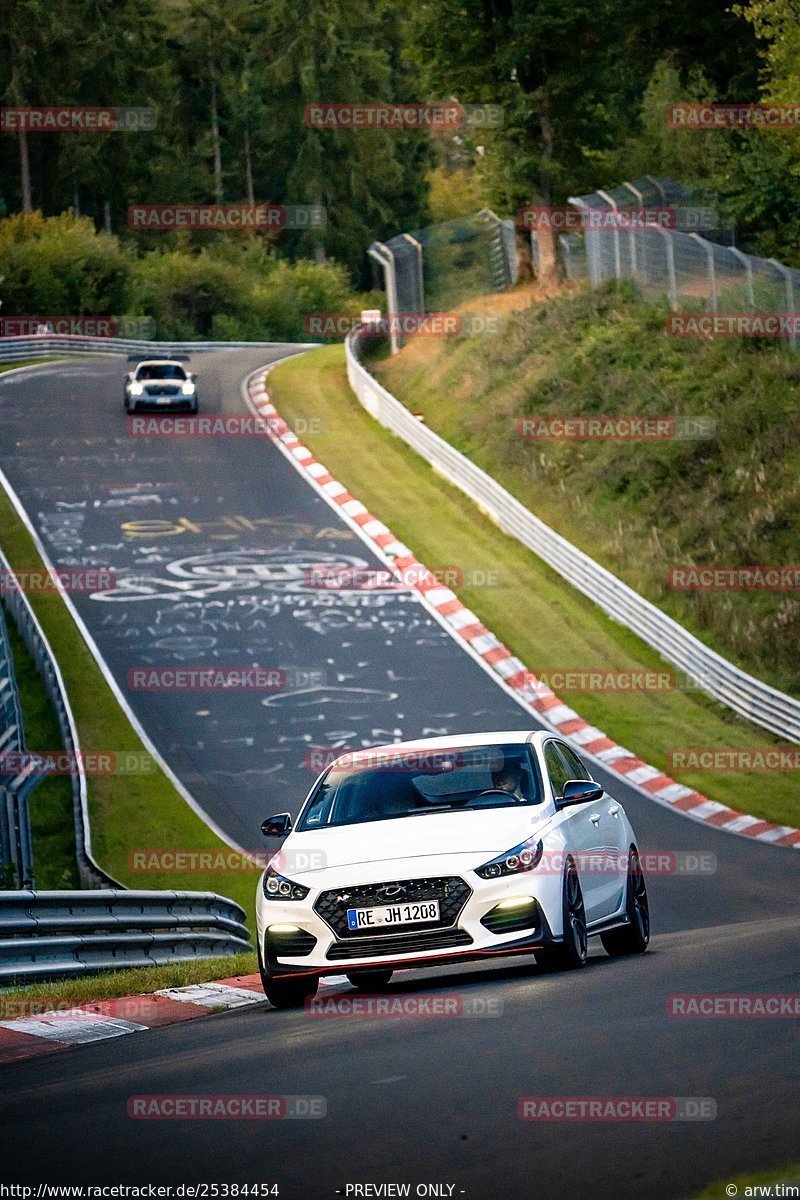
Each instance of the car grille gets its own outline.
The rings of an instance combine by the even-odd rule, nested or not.
[[[440,919],[436,922],[418,922],[402,926],[402,933],[411,933],[418,930],[429,931],[441,930],[454,926],[472,891],[461,877],[437,877],[339,888],[321,893],[314,905],[314,910],[332,929],[337,938],[351,942],[367,937],[376,938],[375,928],[354,931],[347,928],[347,908],[379,906],[437,899],[440,903]],[[381,942],[387,938],[398,936],[398,927],[387,927],[386,933],[377,935]],[[400,890],[391,895],[393,889]]]
[[[146,385],[145,390],[146,395],[154,397],[163,396],[175,396],[181,393],[180,387],[173,385],[156,385]]]
[[[432,931],[400,934],[388,937],[351,938],[347,941],[337,941],[327,951],[326,958],[330,960],[355,959],[377,957],[391,957],[396,955],[468,945],[472,944],[473,939],[467,931],[459,929],[453,930],[441,929]]]

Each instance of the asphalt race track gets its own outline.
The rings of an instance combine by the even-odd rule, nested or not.
[[[800,1159],[800,1068],[797,1033],[791,1019],[677,1019],[666,1012],[670,994],[798,992],[798,853],[721,833],[666,810],[598,768],[597,776],[626,807],[645,850],[706,853],[714,872],[650,877],[654,936],[650,953],[635,960],[609,960],[598,946],[583,973],[545,976],[525,959],[512,966],[449,968],[396,976],[391,993],[460,994],[492,1006],[496,1015],[470,1018],[322,1019],[258,1007],[81,1047],[4,1068],[0,1085],[0,1177],[19,1183],[278,1183],[281,1197],[322,1200],[357,1184],[434,1184],[472,1198],[680,1198],[713,1179]],[[126,435],[120,360],[53,365],[0,380],[0,463],[59,567],[108,566],[116,572],[115,592],[74,601],[121,686],[136,666],[261,665],[286,669],[290,682],[276,694],[127,692],[133,709],[164,756],[210,817],[239,845],[261,849],[259,823],[270,812],[297,808],[313,777],[304,760],[308,750],[480,729],[537,727],[537,722],[494,682],[408,591],[394,587],[327,596],[308,582],[315,565],[380,566],[369,550],[266,439],[147,440]],[[126,1113],[130,1095],[161,1094],[299,1094],[325,1097],[328,1116],[317,1120],[133,1120]],[[520,1121],[519,1097],[708,1097],[717,1105],[714,1121],[591,1123]],[[204,412],[244,413],[240,379],[271,356],[263,351],[195,356]]]

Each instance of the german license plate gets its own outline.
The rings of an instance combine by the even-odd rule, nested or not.
[[[354,931],[371,928],[377,928],[438,921],[440,917],[439,900],[431,900],[419,902],[361,908],[352,908],[347,910],[347,922],[349,930]]]

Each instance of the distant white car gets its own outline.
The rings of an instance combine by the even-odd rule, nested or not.
[[[198,413],[198,392],[194,374],[187,372],[181,364],[173,360],[147,360],[139,363],[134,370],[125,376],[124,387],[124,405],[126,412],[131,413],[145,408],[171,411],[175,409]]]
[[[293,829],[289,812],[269,818],[261,827],[266,836],[290,835],[270,860],[257,889],[258,954],[265,994],[275,1007],[299,1006],[316,993],[320,975],[345,973],[353,985],[374,991],[388,984],[394,970],[513,954],[533,954],[540,967],[580,968],[587,962],[588,938],[597,934],[611,956],[645,952],[650,934],[648,897],[635,835],[622,807],[596,783],[578,753],[551,733],[524,731],[433,738],[345,754],[331,764],[315,782]]]

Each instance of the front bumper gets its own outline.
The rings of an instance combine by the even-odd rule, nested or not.
[[[197,393],[189,396],[179,393],[173,396],[150,396],[146,394],[135,396],[127,394],[129,408],[131,412],[142,410],[161,412],[184,411],[191,411],[197,406],[198,400]]]
[[[266,901],[259,885],[257,922],[262,961],[270,976],[327,975],[374,967],[400,969],[530,953],[534,950],[561,942],[561,881],[547,876],[535,881],[533,872],[486,881],[469,871],[446,879],[462,883],[462,891],[447,898],[442,896],[443,877],[405,881],[419,886],[434,882],[438,887],[417,887],[418,898],[439,898],[444,921],[435,925],[420,925],[386,932],[372,929],[349,934],[324,899],[337,891],[349,896],[340,907],[362,903],[361,887],[312,890],[303,902]],[[531,902],[502,908],[497,906],[529,896]]]

